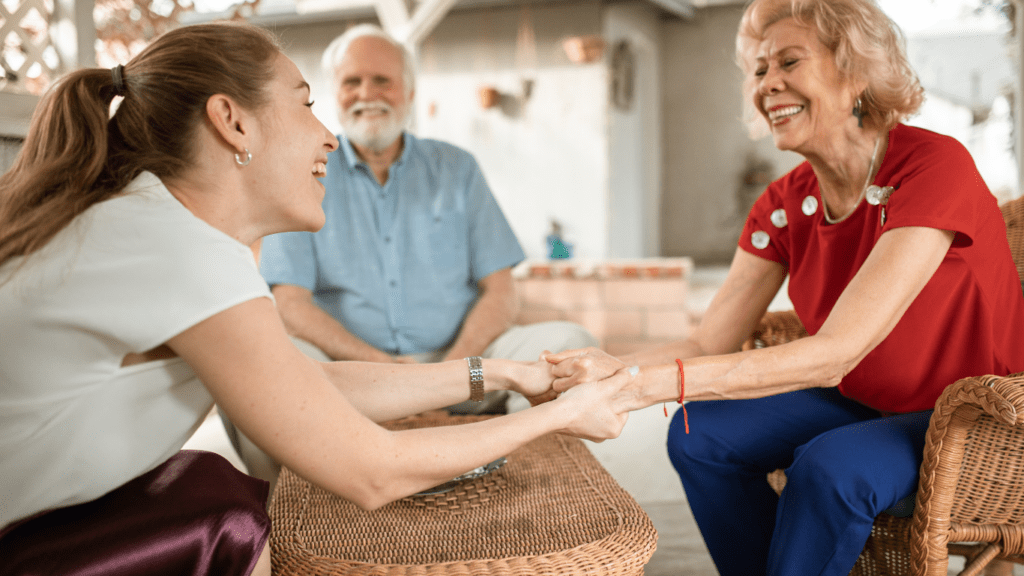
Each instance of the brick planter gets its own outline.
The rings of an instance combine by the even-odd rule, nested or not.
[[[570,260],[562,261],[525,261],[514,270],[521,306],[517,323],[524,324],[553,320],[567,320],[580,323],[591,331],[605,350],[614,355],[626,354],[645,347],[683,338],[692,331],[694,319],[687,307],[688,278],[694,264],[690,258],[654,258],[650,259],[587,262]]]

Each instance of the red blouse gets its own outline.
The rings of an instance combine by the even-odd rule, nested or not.
[[[862,201],[848,218],[834,225],[824,220],[818,183],[808,162],[802,164],[769,186],[752,208],[738,243],[746,252],[785,265],[790,273],[789,295],[796,312],[810,334],[817,333],[845,288],[860,268],[882,234],[894,228],[912,226],[955,231],[954,241],[939,268],[888,336],[845,377],[839,386],[841,394],[881,411],[899,413],[931,409],[944,387],[963,377],[989,374],[1004,375],[1024,370],[1024,344],[1019,336],[1024,325],[1024,297],[1006,239],[1005,226],[996,202],[980,176],[967,150],[953,138],[900,124],[889,133],[889,146],[873,184],[895,188],[886,204],[875,206]]]

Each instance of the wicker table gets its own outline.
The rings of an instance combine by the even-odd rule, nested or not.
[[[441,495],[405,498],[369,513],[348,502],[310,484],[287,469],[283,470],[271,502],[273,570],[275,575],[378,575],[397,576],[571,574],[604,575],[640,575],[654,551],[657,538],[653,525],[638,504],[615,482],[578,439],[549,434],[510,454],[504,467],[486,476],[466,482],[455,490]],[[434,417],[409,419],[392,424],[393,429],[452,424],[465,418]]]

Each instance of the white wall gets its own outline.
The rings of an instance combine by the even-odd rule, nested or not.
[[[660,216],[663,162],[661,121],[662,115],[660,66],[661,25],[658,11],[648,3],[635,2],[611,5],[605,8],[603,35],[609,46],[608,60],[619,41],[627,41],[634,58],[634,95],[632,107],[626,110],[610,105],[608,115],[609,211],[608,228],[609,244],[607,252],[610,257],[630,258],[659,256],[661,252]]]
[[[416,129],[420,135],[449,141],[473,152],[529,258],[546,257],[545,238],[550,231],[552,218],[559,221],[576,257],[599,258],[607,256],[608,237],[607,72],[603,63],[573,65],[560,44],[569,35],[598,34],[601,30],[601,6],[595,2],[455,12],[449,15],[422,44],[416,104]],[[502,95],[499,107],[482,109],[477,94],[480,86],[495,86]],[[523,80],[533,80],[529,97],[524,96]]]

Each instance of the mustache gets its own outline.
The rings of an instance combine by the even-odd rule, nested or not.
[[[357,102],[350,106],[346,113],[350,114],[354,114],[365,111],[375,111],[389,113],[394,113],[394,108],[385,102],[381,101],[373,101],[371,102]]]

